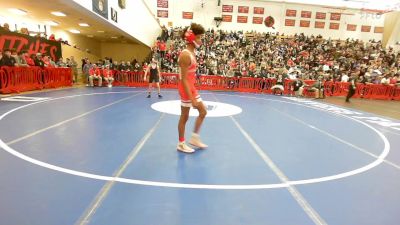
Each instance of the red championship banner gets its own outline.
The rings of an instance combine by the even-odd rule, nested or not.
[[[157,7],[160,8],[168,8],[168,0],[157,0]]]
[[[374,27],[374,33],[383,33],[384,31],[384,27]]]
[[[259,14],[263,15],[264,13],[264,7],[254,7],[253,12],[253,14]]]
[[[357,27],[357,25],[351,24],[347,24],[347,31],[356,31]]]
[[[330,23],[329,29],[334,30],[339,30],[340,24],[338,23]]]
[[[300,27],[310,27],[310,21],[304,20],[300,20]]]
[[[185,19],[193,19],[193,12],[182,12],[182,18]]]
[[[263,17],[253,17],[253,24],[262,24],[263,22]]]
[[[233,12],[233,5],[223,5],[222,8],[222,12]]]
[[[304,18],[311,18],[312,12],[310,11],[301,11],[301,17]]]
[[[297,12],[298,11],[294,10],[287,9],[286,12],[286,16],[289,17],[296,17]]]
[[[331,13],[330,20],[333,20],[340,21],[341,17],[341,13]]]
[[[237,23],[247,23],[248,20],[248,16],[237,16]]]
[[[249,7],[247,6],[238,6],[238,13],[249,13]]]
[[[370,32],[371,30],[371,26],[367,26],[363,25],[361,28],[361,32]]]
[[[168,18],[168,10],[157,10],[157,17],[164,18]]]
[[[293,19],[285,19],[285,26],[295,26],[295,20]]]
[[[326,19],[326,13],[320,12],[316,12],[316,19]]]
[[[325,22],[317,21],[315,21],[315,28],[322,29],[326,28],[325,27]]]
[[[0,51],[4,51],[6,49],[14,49],[18,52],[25,50],[29,53],[27,54],[30,55],[38,53],[45,54],[51,57],[53,61],[58,61],[59,58],[62,57],[62,47],[60,41],[54,41],[48,40],[44,38],[34,37],[27,35],[22,34],[15,32],[10,32],[0,28]],[[1,86],[1,80],[0,78],[0,88]]]
[[[232,15],[222,15],[222,21],[225,22],[232,22]]]

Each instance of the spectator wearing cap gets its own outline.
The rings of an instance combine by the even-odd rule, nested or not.
[[[108,66],[107,64],[103,70],[103,76],[105,81],[107,81],[108,85],[108,87],[112,87],[112,84],[114,80],[112,72],[109,67],[109,64]]]
[[[11,56],[11,50],[9,49],[5,49],[3,55],[3,56],[0,61],[0,66],[7,66],[12,67],[17,66],[17,63],[14,57]]]

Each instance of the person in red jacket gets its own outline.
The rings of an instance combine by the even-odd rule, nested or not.
[[[105,81],[107,81],[108,85],[108,87],[112,87],[112,83],[114,80],[112,72],[112,70],[110,70],[109,65],[108,66],[107,64],[103,70],[103,76]]]
[[[101,87],[102,85],[102,81],[101,70],[96,66],[98,65],[94,64],[93,63],[92,68],[89,69],[89,82],[91,87],[93,87],[94,86],[93,81],[94,79],[98,79],[98,86]]]

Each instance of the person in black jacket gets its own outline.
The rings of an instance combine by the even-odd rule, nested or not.
[[[7,66],[12,67],[17,66],[17,63],[14,57],[11,56],[11,50],[9,49],[5,49],[3,55],[3,56],[0,61],[0,66]]]
[[[36,58],[34,60],[35,66],[41,67],[43,70],[44,66],[44,62],[43,62],[41,53],[37,53],[36,56]]]

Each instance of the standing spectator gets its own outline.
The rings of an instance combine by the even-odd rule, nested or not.
[[[91,64],[89,59],[86,59],[85,62],[85,64],[82,70],[85,80],[86,86],[89,86],[90,83],[89,80],[90,73],[89,72],[92,67],[92,64]]]
[[[75,83],[79,82],[78,81],[78,74],[77,63],[74,59],[74,56],[71,56],[70,59],[69,63],[69,67],[71,67],[73,72],[74,82]]]
[[[356,86],[356,80],[357,80],[354,74],[353,73],[349,79],[349,84],[350,82],[348,89],[348,93],[346,97],[346,102],[351,102],[349,101],[351,97],[355,94]]]

